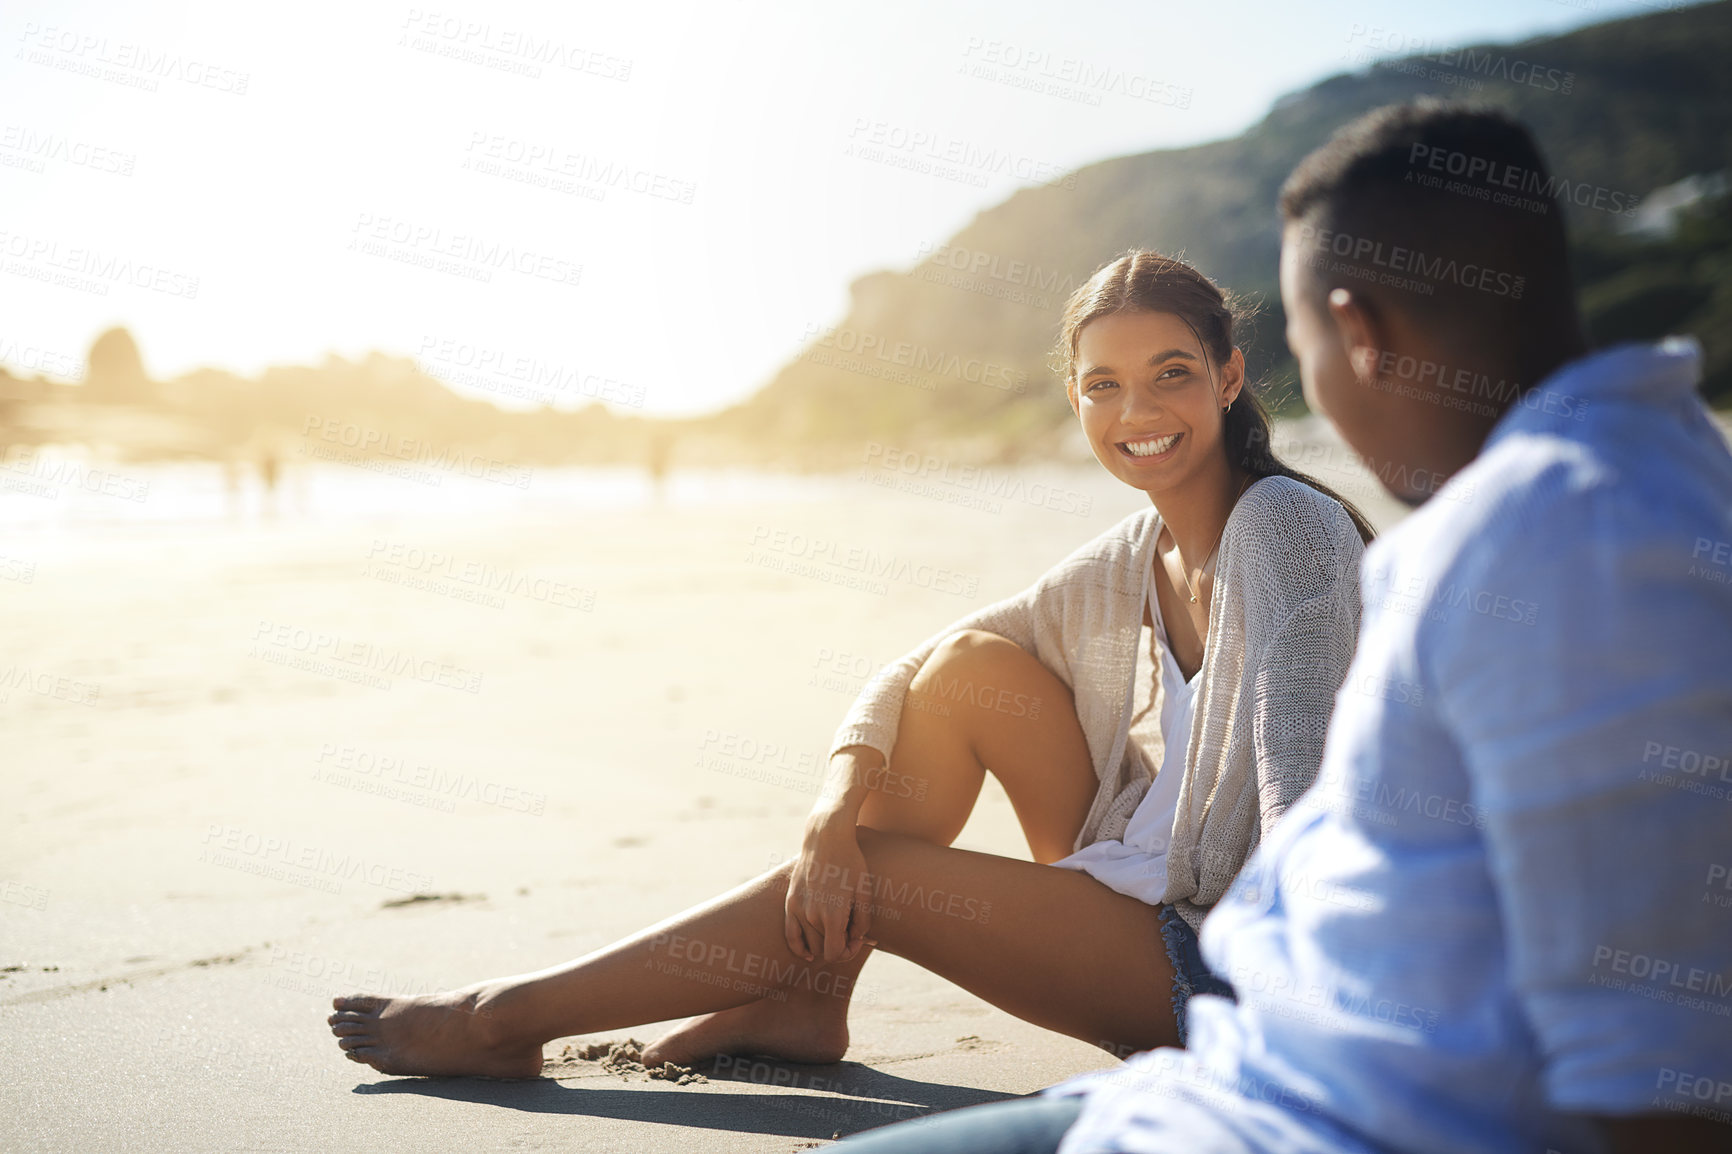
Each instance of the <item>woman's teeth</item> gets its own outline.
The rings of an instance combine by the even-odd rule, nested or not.
[[[1134,456],[1144,457],[1157,455],[1170,449],[1179,438],[1179,434],[1173,434],[1162,438],[1138,442],[1124,442],[1124,448]]]

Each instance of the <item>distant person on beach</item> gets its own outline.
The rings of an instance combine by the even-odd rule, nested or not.
[[[258,468],[264,491],[264,509],[267,514],[275,514],[277,507],[277,494],[281,468],[279,459],[273,446],[266,444],[257,459]]]
[[[1027,1099],[897,1124],[840,1143],[858,1154],[1190,1154],[1677,1153],[1732,1150],[1732,921],[1717,900],[1732,859],[1732,505],[1732,457],[1698,396],[1700,348],[1689,338],[1589,352],[1575,306],[1558,204],[1539,215],[1430,178],[1438,171],[1547,173],[1528,130],[1500,113],[1423,103],[1382,109],[1352,123],[1302,163],[1283,189],[1282,296],[1307,398],[1366,460],[1450,478],[1442,487],[1390,485],[1417,510],[1364,556],[1364,629],[1332,722],[1319,780],[1271,832],[1202,930],[1203,959],[1237,994],[1193,1001],[1188,1050],[1162,1049]]]
[[[347,1056],[390,1074],[538,1075],[547,1040],[697,1014],[646,1049],[646,1065],[688,1065],[721,1053],[752,1053],[805,1062],[836,1062],[847,1052],[849,993],[874,946],[909,959],[1026,1020],[1124,1054],[1184,1039],[1190,995],[1225,988],[1198,960],[1195,931],[1247,858],[1317,775],[1326,723],[1351,658],[1358,613],[1357,569],[1371,529],[1349,504],[1272,456],[1268,416],[1247,385],[1231,307],[1214,283],[1184,262],[1137,251],[1103,266],[1068,301],[1059,348],[1067,394],[1098,460],[1153,503],[1076,551],[1024,592],[960,620],[879,674],[855,703],[833,742],[826,790],[807,821],[799,857],[711,901],[574,962],[433,997],[338,997],[330,1024]],[[1034,862],[952,848],[990,771],[1006,788]]]
[[[645,468],[650,480],[652,500],[658,504],[666,499],[666,483],[670,468],[673,445],[673,437],[664,430],[656,430],[651,432],[645,445]]]

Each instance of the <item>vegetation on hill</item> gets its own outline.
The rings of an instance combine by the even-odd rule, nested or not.
[[[1040,455],[1070,415],[1048,365],[1064,295],[1094,268],[1129,248],[1146,247],[1183,255],[1240,296],[1252,314],[1242,336],[1251,370],[1278,411],[1300,410],[1275,277],[1280,240],[1275,204],[1280,184],[1298,161],[1343,123],[1374,107],[1427,95],[1452,96],[1506,107],[1534,128],[1553,172],[1571,190],[1565,208],[1576,249],[1576,270],[1592,336],[1600,343],[1692,331],[1709,351],[1707,394],[1723,403],[1732,401],[1732,284],[1724,199],[1683,215],[1675,236],[1624,235],[1650,193],[1732,162],[1732,2],[1630,18],[1514,45],[1443,48],[1335,76],[1280,100],[1263,120],[1233,140],[1112,159],[1083,168],[1064,184],[1023,190],[986,212],[910,271],[866,276],[853,286],[852,306],[829,340],[790,363],[759,393],[723,418],[746,435],[767,440],[896,433],[908,438],[994,443],[998,456]],[[928,372],[913,386],[892,372],[897,350],[907,358],[993,364],[1028,385],[1022,392],[983,387],[952,373]],[[870,342],[870,354],[829,355]]]

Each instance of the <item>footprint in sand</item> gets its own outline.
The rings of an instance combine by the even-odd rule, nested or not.
[[[979,1036],[971,1034],[963,1036],[957,1038],[954,1048],[959,1051],[972,1052],[994,1052],[1004,1048],[1004,1043],[983,1039]]]
[[[629,1037],[623,1041],[608,1041],[578,1045],[568,1044],[563,1047],[558,1057],[544,1061],[544,1077],[559,1069],[567,1069],[580,1063],[598,1063],[603,1070],[627,1080],[645,1078],[669,1081],[680,1086],[710,1081],[706,1076],[670,1062],[654,1068],[646,1067],[642,1061],[643,1043]]]
[[[398,908],[431,903],[457,903],[486,900],[486,895],[482,894],[465,895],[460,893],[438,894],[417,893],[405,897],[387,900],[381,903],[380,909]]]

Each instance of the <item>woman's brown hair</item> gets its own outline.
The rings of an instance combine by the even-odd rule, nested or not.
[[[1072,294],[1063,312],[1057,355],[1067,391],[1075,404],[1075,366],[1081,330],[1091,321],[1121,311],[1142,311],[1171,314],[1187,324],[1215,367],[1223,366],[1234,352],[1233,329],[1238,318],[1232,303],[1214,282],[1183,261],[1146,250],[1134,250],[1103,266]],[[1307,485],[1338,502],[1350,516],[1363,541],[1370,542],[1375,531],[1357,506],[1317,479],[1287,466],[1273,452],[1270,416],[1248,382],[1224,414],[1222,438],[1229,460],[1255,478],[1283,475]]]

